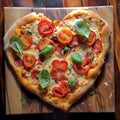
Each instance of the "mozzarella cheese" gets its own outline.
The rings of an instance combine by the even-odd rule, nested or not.
[[[51,35],[56,35],[59,30],[63,27],[71,29],[73,33],[74,34],[72,35],[77,34],[74,25],[76,20],[77,21],[78,19],[81,20],[85,20],[88,25],[89,25],[90,29],[96,33],[96,38],[99,39],[100,37],[100,35],[98,27],[96,23],[95,19],[93,19],[90,21],[89,22],[89,17],[82,15],[83,16],[79,18],[73,18],[65,20],[61,22],[60,22],[59,26],[56,27],[53,34]],[[21,27],[23,30],[31,32],[33,34],[31,34],[33,41],[34,44],[27,50],[23,50],[23,54],[28,53],[33,54],[36,58],[37,61],[39,58],[39,54],[40,54],[38,49],[35,49],[35,47],[39,42],[42,38],[43,36],[39,33],[38,29],[38,25],[39,21],[37,20],[32,23],[26,25]],[[40,65],[36,63],[36,64],[33,69],[39,69],[40,71],[44,68],[45,68],[49,71],[51,71],[52,68],[51,63],[54,59],[62,60],[63,59],[63,55],[62,57],[59,57],[55,54],[57,53],[52,53],[51,55],[47,56],[44,62]],[[68,79],[73,76],[75,77],[78,82],[79,85],[87,84],[87,83],[89,80],[86,82],[86,80],[85,75],[79,75],[75,72],[73,68],[70,71],[68,68],[64,74]],[[82,58],[84,58],[86,54],[92,50],[92,47],[89,47],[82,44],[80,44],[80,46],[75,47],[74,52],[78,52]],[[55,80],[52,79],[52,76],[50,79],[50,85],[49,83],[50,90],[48,91],[51,95],[52,93],[52,88],[56,86],[58,86],[59,83],[56,83]],[[65,59],[68,63],[68,66],[72,65],[72,61],[73,62],[71,58],[71,54],[68,54],[65,58]],[[30,72],[25,71],[27,76],[30,76]],[[23,55],[19,57],[22,59],[23,57]],[[95,59],[94,60],[95,62]]]

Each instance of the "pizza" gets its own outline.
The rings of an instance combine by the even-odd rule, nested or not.
[[[88,10],[84,10],[78,9],[66,14],[64,18],[60,20],[51,20],[42,13],[37,13],[33,12],[17,20],[7,32],[4,38],[4,46],[5,52],[9,62],[18,78],[19,82],[28,90],[39,97],[44,101],[49,104],[59,109],[64,111],[68,111],[71,107],[73,103],[80,99],[80,97],[84,95],[94,84],[96,80],[102,69],[104,63],[105,57],[109,47],[109,38],[110,34],[109,27],[108,23],[96,13],[92,11]]]

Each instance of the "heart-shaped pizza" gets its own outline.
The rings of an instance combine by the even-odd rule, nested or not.
[[[33,12],[23,17],[16,21],[6,34],[4,38],[4,48],[8,59],[17,76],[20,83],[27,89],[38,96],[44,101],[49,104],[55,107],[65,111],[69,110],[72,104],[76,102],[79,98],[85,94],[85,92],[93,86],[104,62],[105,56],[109,47],[109,39],[110,33],[108,23],[97,14],[95,12],[86,10],[73,10],[72,12],[67,14],[62,20],[51,20],[41,13],[37,14],[38,13]]]

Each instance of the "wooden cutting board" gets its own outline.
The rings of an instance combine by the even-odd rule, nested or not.
[[[97,81],[92,89],[94,92],[94,94],[90,95],[90,91],[89,91],[80,99],[74,104],[72,106],[69,112],[114,112],[115,110],[115,94],[114,67],[114,52],[113,47],[114,43],[113,34],[113,7],[111,6],[102,6],[100,7],[91,7],[81,8],[83,9],[87,9],[95,11],[97,13],[106,20],[107,20],[110,26],[110,29],[112,33],[110,43],[111,43],[110,48],[105,60],[105,64],[103,65],[101,74],[98,76]],[[22,87],[19,82],[18,82],[13,70],[11,68],[7,60],[5,63],[5,75],[6,85],[5,83],[6,91],[6,114],[13,114],[34,113],[51,113],[49,112],[55,113],[53,112],[59,111],[58,110],[44,102],[36,96],[31,93]],[[41,12],[45,14],[48,18],[55,20],[56,19],[62,19],[66,14],[74,9],[78,9],[76,8],[25,8],[27,7],[22,8],[18,7],[14,8],[5,7],[4,9],[5,21],[5,32],[9,29],[14,22],[21,17],[33,11],[38,12],[36,13]]]

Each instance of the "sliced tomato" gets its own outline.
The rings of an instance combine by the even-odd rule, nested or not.
[[[15,65],[19,67],[22,67],[23,66],[23,62],[19,57],[15,57],[14,60]]]
[[[54,50],[56,48],[56,44],[50,39],[47,37],[45,37],[41,40],[40,41],[38,45],[38,49],[41,50],[42,50],[43,47],[47,45],[51,45],[54,46]]]
[[[57,36],[58,40],[61,44],[65,45],[70,43],[72,40],[73,35],[71,30],[67,28],[62,28],[58,31]]]
[[[67,70],[68,66],[68,62],[65,60],[56,60],[56,59],[52,61],[52,65],[53,69],[61,69],[62,72],[65,72]]]
[[[30,47],[32,44],[32,37],[29,35],[23,35],[21,38],[23,42],[24,47],[22,48],[25,50],[29,48],[30,48]]]
[[[61,85],[59,86],[62,90],[65,95],[69,92],[70,88],[67,82],[63,81],[59,84]]]
[[[65,60],[61,60],[60,63],[61,68],[64,73],[67,69],[68,67],[68,62]]]
[[[90,30],[90,34],[88,39],[86,41],[86,45],[91,46],[93,45],[96,40],[96,33],[94,31]]]
[[[59,68],[57,69],[52,69],[50,73],[51,76],[56,82],[61,81],[67,80],[67,78],[68,77],[64,76],[64,72],[60,69]]]
[[[56,59],[52,61],[52,65],[54,69],[55,67],[55,69],[59,67],[57,66],[60,66],[60,61]]]
[[[27,53],[26,52],[23,56],[23,63],[25,68],[28,69],[32,68],[35,64],[36,62],[36,58],[33,54]]]
[[[86,74],[87,74],[89,70],[91,67],[92,62],[90,58],[84,58],[82,62],[82,64],[73,63],[73,68],[77,73],[81,75]]]
[[[59,86],[60,87],[54,87],[52,90],[53,95],[57,97],[61,97],[59,98],[65,97],[68,93],[70,89],[68,84],[69,83],[65,82],[62,81]]]
[[[79,39],[79,35],[74,35],[70,44],[70,45],[74,46],[73,47],[81,45],[80,44]]]
[[[96,40],[94,44],[92,50],[97,53],[98,53],[102,51],[102,41],[100,40]]]
[[[41,71],[39,70],[33,70],[31,73],[31,77],[33,80],[34,81],[38,81],[37,74]]]
[[[66,94],[64,94],[64,93],[60,87],[54,87],[52,90],[53,95],[60,98],[64,97]]]
[[[47,36],[53,33],[54,29],[54,27],[53,23],[45,19],[43,19],[39,21],[38,28],[39,33],[44,36]]]

